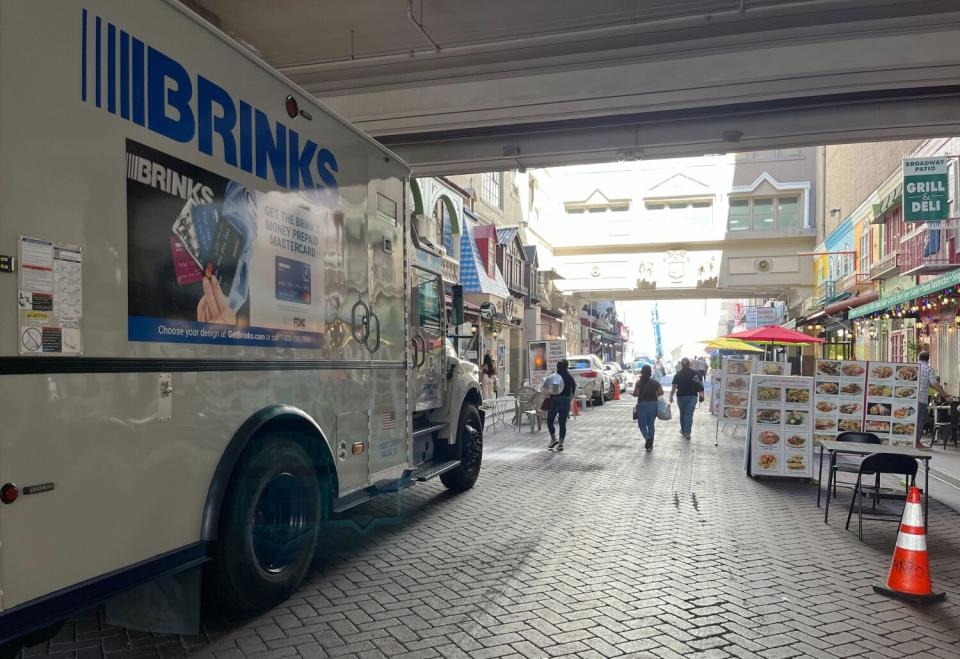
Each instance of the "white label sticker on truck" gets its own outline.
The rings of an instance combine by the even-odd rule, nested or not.
[[[81,320],[82,316],[82,252],[81,247],[21,236],[19,243],[20,262],[18,300],[18,350],[20,355],[67,354],[79,355],[82,351]]]

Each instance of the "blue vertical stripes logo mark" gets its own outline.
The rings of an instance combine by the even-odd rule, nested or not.
[[[199,152],[281,187],[299,191],[313,201],[329,206],[339,205],[338,177],[339,165],[332,151],[301,135],[293,128],[271,118],[266,112],[241,99],[237,100],[225,89],[203,75],[192,73],[174,58],[98,16],[91,21],[85,7],[81,15],[81,100],[86,103],[90,92],[89,31],[93,32],[93,97],[96,108],[104,108],[103,95],[106,91],[106,111],[179,143],[193,143]]]

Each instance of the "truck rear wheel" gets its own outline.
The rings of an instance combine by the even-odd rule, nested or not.
[[[455,446],[445,447],[450,451],[449,459],[458,459],[462,462],[458,467],[440,475],[441,482],[452,491],[460,492],[472,488],[478,478],[482,462],[483,444],[483,427],[479,412],[473,403],[467,402],[462,407],[458,424],[457,439]]]
[[[217,547],[213,569],[221,600],[230,607],[247,610],[263,610],[283,601],[299,586],[312,562],[323,511],[320,485],[313,460],[302,446],[290,440],[266,436],[242,455],[236,467],[222,509]]]

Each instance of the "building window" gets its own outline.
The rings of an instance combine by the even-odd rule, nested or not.
[[[731,199],[729,203],[729,220],[728,227],[730,231],[750,230],[750,200],[746,199]]]
[[[503,209],[503,172],[489,172],[481,174],[481,198],[485,203],[498,209]]]
[[[871,254],[872,250],[871,239],[871,226],[869,222],[864,222],[860,242],[860,260],[859,271],[863,273],[869,272],[871,265]]]
[[[740,152],[736,153],[736,160],[741,162],[795,159],[803,157],[801,148],[784,148],[786,149],[767,150]]]
[[[685,229],[708,228],[713,225],[713,206],[711,200],[671,200],[667,201],[651,201],[645,203],[646,219],[651,222],[662,223],[681,224]]]
[[[799,201],[799,197],[777,197],[777,215],[778,225],[780,229],[798,229],[802,227],[801,218],[801,214]]]
[[[586,212],[591,214],[613,212],[627,212],[630,208],[630,202],[626,200],[620,200],[613,202],[596,204],[592,204],[576,202],[568,202],[564,204],[566,214],[581,214]]]
[[[743,199],[729,199],[729,209],[728,230],[733,231],[773,231],[782,230],[786,231],[800,229],[803,225],[800,206],[800,197],[794,195],[781,197],[763,197]]]

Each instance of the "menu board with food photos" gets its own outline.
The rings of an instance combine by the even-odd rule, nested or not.
[[[918,369],[917,365],[887,362],[836,360],[820,359],[815,363],[816,399],[815,440],[833,440],[840,432],[863,431],[876,434],[885,443],[896,445],[914,445],[918,404]]]
[[[711,391],[710,406],[711,414],[717,416],[720,411],[721,389],[721,374],[719,371],[715,371],[710,374],[711,382]]]
[[[759,361],[747,358],[725,357],[723,361],[721,375],[721,396],[718,404],[720,415],[720,421],[726,424],[746,425],[748,421],[748,414],[750,375],[754,373],[773,376],[789,376],[791,372],[791,363],[785,362]]]
[[[792,369],[792,365],[788,362],[761,361],[758,366],[755,372],[764,375],[768,375],[787,376],[791,375]]]
[[[915,444],[918,403],[918,378],[919,370],[917,365],[887,362],[869,362],[865,406],[864,430],[878,435],[884,442],[892,445],[911,446]]]
[[[742,425],[747,424],[750,390],[750,376],[754,369],[755,360],[727,357],[723,359],[721,382],[720,416],[718,420],[725,424]]]
[[[798,376],[768,376],[756,374],[751,377],[750,402],[750,421],[749,444],[751,473],[756,476],[767,475],[808,478],[812,476],[814,378]]]
[[[862,430],[864,410],[863,398],[866,387],[866,377],[868,362],[852,360],[836,360],[818,359],[815,366],[815,413],[814,430],[815,440],[833,441],[839,432]]]

